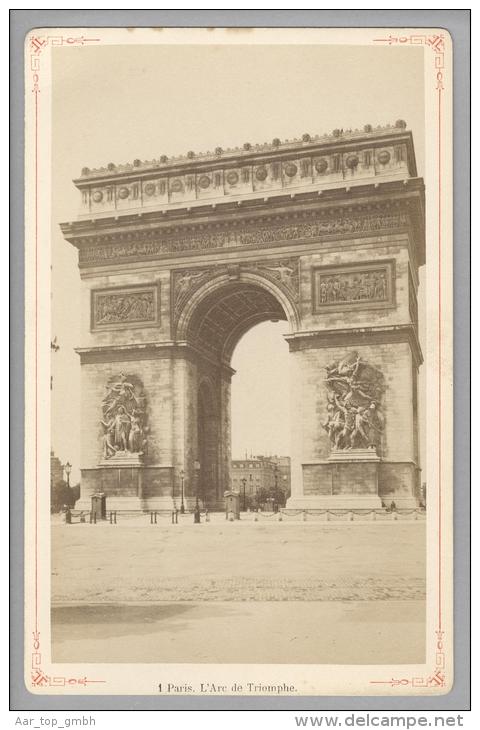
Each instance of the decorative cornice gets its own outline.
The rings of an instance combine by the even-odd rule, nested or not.
[[[399,325],[367,327],[358,327],[300,332],[284,336],[288,342],[291,353],[307,349],[329,348],[339,346],[351,346],[383,344],[389,344],[397,342],[407,342],[410,346],[417,369],[423,362],[423,358],[416,328],[410,323],[409,324]]]
[[[151,360],[163,359],[186,358],[195,361],[199,358],[208,361],[210,365],[218,368],[221,373],[230,377],[236,372],[225,363],[209,357],[208,353],[200,350],[187,342],[163,341],[165,342],[131,343],[120,345],[111,345],[75,348],[75,352],[80,356],[81,365]]]
[[[293,243],[306,240],[368,235],[403,230],[411,226],[414,230],[419,264],[424,263],[423,184],[420,180],[409,180],[407,186],[403,183],[386,183],[379,186],[369,185],[347,191],[333,191],[319,197],[318,193],[262,201],[254,207],[220,206],[216,209],[192,210],[177,221],[153,212],[140,217],[130,216],[123,220],[105,219],[92,222],[82,221],[62,225],[62,230],[67,240],[80,249],[79,263],[81,267],[104,265],[110,266],[117,261],[140,261],[175,256],[184,252],[194,253],[218,249],[229,250],[256,247],[265,249],[285,242]]]
[[[378,138],[382,139],[394,135],[405,134],[406,124],[403,120],[397,120],[394,125],[374,126],[367,124],[361,129],[335,129],[329,134],[317,135],[303,134],[300,139],[286,140],[282,141],[276,138],[270,143],[256,144],[244,143],[242,147],[237,147],[224,149],[217,147],[214,152],[209,151],[197,153],[190,151],[186,154],[170,158],[163,154],[157,159],[147,161],[135,160],[131,163],[121,164],[110,163],[104,167],[91,169],[84,167],[81,176],[74,181],[78,186],[88,180],[103,178],[110,178],[116,175],[138,175],[139,173],[170,169],[177,166],[191,167],[200,163],[216,163],[233,158],[249,159],[261,155],[274,153],[307,150],[320,146],[335,146],[344,145],[351,141],[358,142],[362,140],[370,142]]]
[[[79,218],[99,220],[113,215],[122,218],[157,211],[166,214],[181,207],[198,208],[210,203],[219,204],[226,202],[243,204],[258,196],[294,195],[307,191],[324,191],[344,185],[351,186],[416,178],[417,174],[412,134],[401,126],[344,135],[340,129],[333,137],[315,140],[309,136],[301,141],[282,144],[279,140],[272,144],[225,153],[217,149],[215,153],[199,157],[192,155],[170,162],[166,158],[146,163],[136,160],[133,165],[116,166],[112,163],[98,171],[84,170],[84,175],[74,181],[81,194]]]

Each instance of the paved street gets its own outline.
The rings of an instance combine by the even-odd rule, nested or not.
[[[425,524],[420,522],[375,524],[336,523],[219,523],[171,525],[167,523],[150,525],[145,517],[143,527],[125,524],[70,525],[52,525],[52,597],[54,602],[197,601],[239,601],[320,600],[324,601],[375,600],[420,600],[424,598],[424,582]]]
[[[52,635],[55,661],[114,661],[327,662],[380,663],[421,661],[424,652],[425,530],[424,522],[364,523],[230,523],[218,521],[200,525],[149,524],[145,518],[143,523],[52,525]]]
[[[320,663],[345,664],[420,663],[424,661],[425,644],[424,603],[419,601],[306,602],[192,602],[126,605],[100,604],[53,608],[53,660],[60,662],[128,662],[151,663],[159,662],[268,663]]]

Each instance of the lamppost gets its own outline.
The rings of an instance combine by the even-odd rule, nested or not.
[[[246,511],[246,494],[245,490],[246,486],[246,479],[245,477],[241,479],[241,481],[243,485],[243,511]]]
[[[67,487],[70,488],[70,475],[72,467],[72,466],[67,460],[67,462],[64,466],[65,473],[66,475]]]
[[[184,497],[184,480],[185,474],[183,468],[180,472],[181,482],[181,505],[180,510],[181,514],[185,514]]]
[[[275,488],[274,494],[275,494],[272,505],[273,512],[277,512],[277,507],[278,485],[278,466],[275,462],[274,471],[274,490]]]
[[[199,489],[199,474],[201,466],[199,461],[194,461],[194,465],[196,484],[196,501],[194,513],[194,523],[200,523],[200,516],[199,497],[198,493]]]

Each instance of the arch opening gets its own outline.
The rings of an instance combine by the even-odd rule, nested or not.
[[[213,287],[213,291],[206,291],[198,301],[189,303],[191,311],[184,315],[184,321],[180,322],[179,335],[199,349],[225,364],[229,364],[238,341],[253,327],[265,321],[288,321],[292,330],[295,325],[292,321],[295,317],[294,311],[284,293],[272,286],[267,287],[249,280],[222,282],[220,286]]]
[[[290,432],[289,428],[290,414],[290,358],[288,345],[285,339],[285,322],[279,321],[278,323],[264,322],[250,329],[239,341],[233,353],[232,364],[235,374],[232,380],[231,396],[232,408],[232,457],[238,459],[242,458],[246,452],[251,453],[274,454],[276,449],[282,450],[287,454],[290,450]]]
[[[269,281],[265,283],[245,278],[240,279],[231,280],[226,276],[219,281],[206,285],[201,293],[194,292],[179,319],[177,337],[195,348],[196,355],[192,361],[192,374],[196,381],[195,416],[188,431],[191,435],[194,457],[198,464],[194,497],[208,510],[223,508],[224,492],[232,488],[232,434],[231,379],[234,372],[231,368],[232,355],[241,339],[259,324],[273,322],[283,322],[283,334],[295,329],[297,321],[294,307],[280,287]],[[258,386],[259,382],[254,371],[252,375]]]

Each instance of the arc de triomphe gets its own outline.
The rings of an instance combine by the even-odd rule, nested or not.
[[[82,371],[81,506],[88,507],[91,493],[104,491],[110,508],[162,509],[179,503],[182,471],[187,505],[192,506],[197,491],[209,509],[220,508],[230,483],[230,360],[238,340],[254,325],[267,320],[286,320],[291,362],[292,493],[288,508],[370,508],[394,501],[399,508],[416,505],[419,479],[417,408],[417,377],[422,358],[418,340],[417,292],[419,267],[425,263],[423,182],[417,175],[412,135],[401,120],[393,126],[344,132],[286,142],[195,154],[83,171],[74,182],[81,195],[81,211],[76,222],[61,224],[64,237],[78,249],[82,292],[82,345],[78,348]]]

